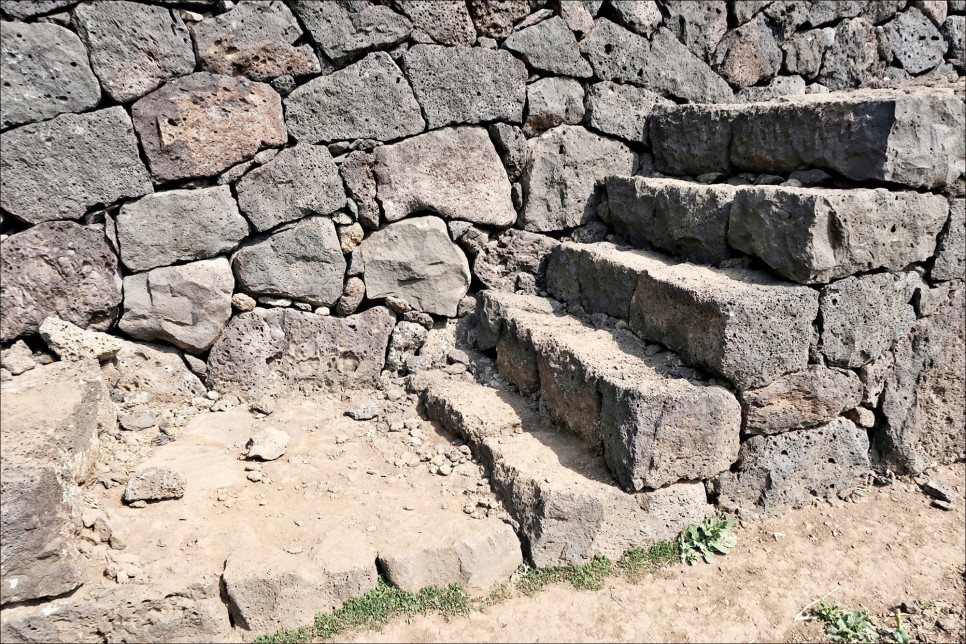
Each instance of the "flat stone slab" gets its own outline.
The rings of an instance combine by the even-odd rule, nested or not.
[[[153,188],[148,174],[138,154],[138,147],[131,121],[122,107],[117,106],[82,114],[64,114],[45,122],[27,125],[0,134],[0,143],[4,151],[0,164],[0,206],[9,213],[30,224],[61,219],[78,219],[90,208],[99,204],[111,204],[124,197],[135,198],[152,192]]]
[[[935,89],[865,90],[844,96],[837,94],[815,94],[781,101],[733,106],[687,105],[656,109],[650,121],[656,169],[667,174],[696,176],[708,172],[786,173],[803,168],[827,169],[854,181],[885,181],[920,188],[941,188],[953,182],[966,169],[966,116],[961,108],[963,101],[950,90]]]
[[[631,495],[617,488],[601,462],[578,438],[554,431],[521,395],[436,375],[423,392],[427,415],[452,433],[468,441],[489,472],[495,488],[509,513],[519,522],[526,558],[537,567],[584,564],[600,553],[616,561],[627,549],[674,538],[685,526],[700,522],[710,511],[702,485],[690,483],[673,485],[654,492]]]
[[[295,0],[291,6],[323,53],[335,63],[342,64],[354,56],[372,49],[386,48],[406,40],[412,31],[412,25],[409,19],[393,11],[390,7],[371,3],[337,2],[318,2],[314,0]]]
[[[375,384],[383,367],[390,334],[395,324],[395,317],[387,308],[375,307],[362,313],[343,318],[321,316],[292,309],[258,309],[234,316],[211,350],[208,361],[208,383],[221,392],[232,392],[255,399],[292,390],[317,391],[333,387],[366,386]]]
[[[232,166],[253,156],[264,147],[279,146],[287,142],[288,134],[284,123],[280,96],[268,84],[253,82],[241,77],[227,76],[205,72],[198,72],[174,80],[136,102],[132,107],[134,124],[144,149],[153,178],[160,182],[196,177],[213,176]]]

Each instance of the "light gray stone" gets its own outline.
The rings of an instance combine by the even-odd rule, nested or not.
[[[246,312],[254,310],[257,304],[255,299],[243,293],[235,293],[231,299],[232,306],[239,311]]]
[[[647,143],[647,121],[655,105],[672,105],[672,102],[648,90],[634,86],[604,81],[593,85],[588,89],[585,100],[586,114],[586,123],[589,127],[632,143]]]
[[[9,371],[13,375],[19,375],[34,368],[38,365],[31,350],[22,340],[19,340],[7,349],[0,351],[0,366]]]
[[[206,259],[233,249],[249,232],[248,224],[239,212],[228,185],[190,190],[171,190],[154,194],[122,206],[116,220],[117,235],[121,251],[121,260],[127,268],[133,271],[142,271],[183,261]]]
[[[423,30],[437,43],[445,45],[473,45],[478,37],[465,2],[440,2],[436,0],[397,0],[398,7],[412,22],[414,28]]]
[[[835,39],[835,30],[830,28],[805,31],[795,35],[783,44],[785,68],[791,73],[800,75],[810,80],[815,78],[821,69],[824,55]]]
[[[129,431],[138,431],[151,428],[157,426],[157,420],[153,411],[146,405],[136,405],[119,415],[118,421],[122,429]]]
[[[782,64],[782,52],[764,15],[759,13],[754,19],[729,33],[718,44],[712,60],[713,68],[731,84],[741,87],[749,87],[771,78],[777,74]]]
[[[25,123],[48,119],[64,112],[81,112],[95,107],[100,99],[100,87],[90,65],[84,45],[74,33],[60,26],[47,23],[23,23],[2,21],[0,25],[0,68],[3,78],[3,100],[0,109],[0,125],[5,128]]]
[[[773,0],[735,0],[733,4],[733,9],[736,21],[740,25],[745,23],[773,2]]]
[[[257,459],[265,461],[278,460],[285,452],[290,440],[289,434],[281,430],[272,427],[267,427],[259,431],[252,435],[247,444],[246,459]]]
[[[331,213],[346,205],[345,190],[337,168],[326,146],[300,144],[284,150],[266,164],[249,172],[235,184],[239,207],[257,231],[263,232],[284,223],[300,219],[309,215],[323,215]]]
[[[776,515],[791,509],[810,505],[815,498],[845,498],[865,483],[870,470],[868,453],[869,443],[865,430],[858,428],[848,419],[840,418],[820,427],[770,436],[755,436],[743,443],[738,462],[738,471],[725,473],[715,481],[719,504],[725,511],[737,513],[741,518],[753,520]]]
[[[659,6],[655,0],[611,0],[609,4],[616,19],[623,26],[643,36],[648,36],[660,25],[663,19]]]
[[[0,244],[0,265],[3,277],[0,287],[0,306],[4,312],[0,319],[0,341],[9,342],[21,336],[36,333],[44,320],[50,316],[56,316],[85,328],[105,330],[114,322],[121,300],[121,281],[116,258],[101,231],[69,222],[51,222],[38,225],[10,236]]]
[[[398,323],[394,329],[390,338],[386,362],[386,370],[405,372],[407,361],[417,353],[427,339],[427,330],[421,325],[410,322],[403,321]]]
[[[856,407],[861,402],[863,391],[862,383],[854,372],[837,370],[814,364],[803,370],[785,375],[763,388],[745,390],[740,394],[745,413],[744,431],[749,434],[774,434],[792,430],[805,429],[830,422],[844,412]]]
[[[947,18],[941,30],[949,46],[949,53],[960,62],[958,66],[961,73],[966,69],[966,16],[954,15]]]
[[[559,242],[551,237],[516,229],[509,229],[482,247],[473,263],[473,273],[486,287],[514,292],[522,276],[531,276],[535,283],[539,285],[543,283],[550,254]]]
[[[765,86],[743,88],[736,93],[735,103],[749,102],[762,102],[777,99],[781,97],[803,95],[807,93],[807,87],[805,81],[799,76],[776,76]]]
[[[376,200],[377,188],[375,177],[372,167],[373,161],[372,155],[361,151],[354,151],[349,153],[339,166],[339,170],[352,201],[356,205],[358,222],[368,230],[378,229],[380,220],[380,208]]]
[[[481,35],[497,39],[503,39],[510,35],[514,22],[526,17],[531,10],[527,0],[467,0],[467,5],[476,28]]]
[[[416,217],[393,223],[369,236],[360,246],[365,267],[364,276],[367,298],[372,299],[394,296],[403,298],[418,311],[451,317],[455,315],[458,303],[467,292],[470,281],[470,272],[465,255],[451,242],[444,222],[436,217]]]
[[[403,57],[403,65],[426,119],[428,128],[433,129],[452,124],[470,124],[498,120],[518,123],[522,120],[525,97],[526,66],[507,52],[460,46],[449,48],[431,45],[415,45]]]
[[[836,27],[833,41],[826,53],[820,73],[817,77],[818,81],[833,91],[851,89],[864,84],[870,76],[874,67],[879,62],[874,25],[865,18],[859,17],[842,23]]]
[[[319,61],[310,45],[294,45],[304,35],[294,16],[285,4],[279,0],[269,2],[241,3],[229,11],[203,20],[192,27],[198,53],[203,69],[216,73],[230,75],[241,74],[258,81],[268,81],[283,75],[298,77],[322,71]]]
[[[383,367],[390,334],[395,324],[395,316],[386,308],[376,307],[346,318],[317,315],[286,308],[260,309],[235,316],[212,348],[208,361],[208,382],[219,391],[236,393],[252,400],[300,391],[311,393],[339,387],[374,386]]]
[[[354,276],[347,279],[342,294],[337,303],[335,310],[336,315],[343,316],[348,316],[355,312],[361,304],[365,296],[365,282],[359,277]]]
[[[331,306],[342,294],[346,262],[341,250],[335,227],[330,218],[310,217],[241,248],[233,255],[232,262],[239,289],[256,296],[261,295],[274,296],[307,302],[315,306]]]
[[[947,219],[948,205],[942,195],[862,189],[839,190],[764,186],[740,189],[735,199],[728,230],[728,242],[737,250],[759,257],[780,275],[800,283],[826,283],[841,277],[882,268],[900,270],[910,264],[927,260],[934,253],[936,236]]]
[[[74,24],[89,53],[91,64],[105,91],[114,100],[124,103],[138,98],[152,91],[168,79],[192,73],[196,64],[190,33],[175,10],[136,2],[114,1],[82,4],[72,12]]]
[[[199,72],[169,82],[159,89],[138,100],[132,107],[133,120],[155,181],[213,176],[232,166],[253,156],[264,147],[279,146],[287,142],[288,136],[283,119],[281,98],[269,85],[250,81],[244,78]]]
[[[877,358],[908,333],[916,323],[916,314],[911,302],[919,277],[914,273],[879,273],[851,277],[834,282],[822,289],[821,298],[822,333],[819,349],[831,364],[844,367],[860,367]]]
[[[289,94],[285,100],[286,124],[291,135],[301,142],[313,143],[359,139],[371,139],[386,141],[407,137],[423,131],[424,121],[412,89],[399,69],[387,53],[377,52],[332,74],[320,76],[299,87]]]
[[[181,472],[172,468],[164,467],[149,467],[137,471],[128,481],[125,487],[123,498],[126,503],[131,503],[137,501],[156,501],[180,498],[184,495],[187,483],[186,476]]]
[[[659,179],[639,177],[608,177],[606,183],[607,203],[611,225],[615,231],[633,245],[639,247],[649,244],[685,259],[699,263],[717,264],[734,255],[727,244],[728,224],[736,189],[727,185],[705,185],[671,179]]]
[[[197,376],[186,367],[182,352],[173,347],[157,344],[122,341],[122,346],[113,359],[103,365],[101,370],[112,391],[112,397],[121,400],[133,398],[143,402],[179,407],[188,399],[206,394],[206,389]]]
[[[663,5],[667,14],[665,24],[674,34],[693,54],[707,61],[728,29],[728,9],[725,0],[699,0],[688,2],[668,2]]]
[[[508,37],[504,43],[505,48],[521,56],[530,67],[536,70],[578,78],[585,78],[592,75],[592,69],[589,63],[581,57],[576,38],[561,17],[554,16],[535,25],[514,33]]]
[[[966,275],[966,201],[962,198],[950,199],[949,219],[939,236],[934,263],[929,276],[934,280],[945,280],[964,279]]]
[[[15,19],[23,20],[69,8],[72,5],[77,4],[78,0],[0,0],[0,8],[11,17]]]
[[[123,348],[124,344],[122,340],[106,333],[82,329],[71,323],[56,317],[48,317],[40,325],[39,332],[42,338],[49,348],[63,361],[75,361],[93,359],[102,361],[111,359]]]
[[[936,27],[919,9],[912,7],[901,13],[895,19],[884,26],[884,30],[896,58],[905,70],[915,75],[936,67],[942,60],[946,52],[947,44]]]
[[[524,207],[520,217],[524,230],[539,232],[563,230],[585,223],[592,215],[597,205],[595,196],[598,184],[608,175],[631,175],[636,161],[633,152],[622,143],[590,132],[583,127],[562,125],[528,141],[526,166],[521,178],[524,194]]]
[[[387,221],[394,222],[416,212],[430,210],[445,217],[496,226],[510,226],[517,218],[510,196],[510,183],[497,153],[485,129],[474,127],[458,127],[431,132],[398,143],[377,148],[374,153],[375,163],[373,169],[378,187],[378,195]],[[441,165],[439,159],[447,159],[447,163]]]
[[[329,2],[318,2],[314,0],[296,0],[290,4],[294,12],[327,57],[337,64],[343,64],[358,54],[374,49],[386,48],[404,41],[411,34],[412,24],[408,19],[396,13],[386,6],[352,0],[337,0]]]
[[[516,181],[523,169],[526,155],[526,138],[520,128],[506,123],[495,123],[488,128],[491,139],[502,160],[510,181]]]
[[[227,323],[231,313],[231,299],[234,283],[231,268],[226,258],[217,258],[175,266],[158,268],[150,271],[129,276],[124,279],[124,312],[118,325],[122,331],[135,338],[143,340],[163,340],[191,353],[200,353],[210,348]]]
[[[567,78],[547,77],[527,86],[527,116],[524,131],[530,135],[564,124],[574,125],[580,124],[584,117],[584,91],[579,81]]]
[[[150,178],[138,154],[137,142],[130,119],[120,106],[82,114],[64,114],[45,122],[28,125],[0,134],[0,143],[4,152],[0,161],[0,207],[25,222],[34,224],[59,219],[77,219],[93,206],[112,204],[123,197],[134,198],[153,192]]]

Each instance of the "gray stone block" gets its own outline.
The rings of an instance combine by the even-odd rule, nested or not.
[[[930,275],[933,280],[961,280],[966,278],[966,198],[950,199],[949,220],[940,234],[936,250],[936,256]]]
[[[422,30],[438,43],[445,45],[472,45],[476,42],[477,36],[468,8],[464,2],[440,2],[433,0],[401,0],[396,3],[399,9],[412,21],[414,29]]]
[[[412,31],[412,22],[387,6],[366,2],[362,3],[349,0],[337,0],[329,2],[318,2],[314,0],[293,0],[291,8],[327,57],[337,64],[343,64],[354,56],[373,49],[386,48],[406,40]]]
[[[864,85],[870,78],[879,62],[876,33],[874,25],[865,17],[857,17],[839,24],[835,29],[835,33],[831,43],[825,54],[821,70],[817,77],[817,81],[833,91],[848,90]]]
[[[603,81],[592,85],[588,90],[585,97],[586,123],[589,127],[633,143],[648,143],[648,119],[655,105],[672,105],[673,103],[648,90],[631,85]]]
[[[775,76],[781,67],[783,56],[772,30],[763,14],[758,14],[754,19],[724,36],[715,50],[712,62],[714,69],[731,84],[742,88],[756,85]]]
[[[935,25],[917,7],[910,7],[884,26],[884,32],[894,55],[904,69],[912,74],[919,74],[935,67],[942,61],[947,49],[947,44]]]
[[[548,77],[529,84],[527,88],[527,115],[524,131],[531,135],[562,124],[579,125],[584,118],[584,90],[580,82],[568,78]]]
[[[505,41],[503,46],[510,51],[520,55],[529,66],[537,70],[577,78],[585,78],[592,75],[591,65],[581,57],[576,37],[560,16],[554,16],[535,25],[513,33]]]

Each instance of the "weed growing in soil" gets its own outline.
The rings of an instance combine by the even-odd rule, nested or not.
[[[833,604],[829,605],[822,602],[811,611],[814,616],[826,623],[826,629],[825,633],[831,643],[858,644],[881,642],[897,644],[908,644],[910,640],[909,634],[903,626],[901,617],[897,611],[895,616],[896,624],[895,628],[883,627],[878,627],[875,618],[869,614],[866,609],[846,611]]]
[[[680,551],[680,558],[682,562],[691,565],[697,562],[699,558],[703,558],[706,563],[712,563],[715,554],[727,554],[737,543],[737,536],[730,530],[736,523],[735,519],[724,517],[706,517],[701,524],[688,526],[678,537],[678,544]]]

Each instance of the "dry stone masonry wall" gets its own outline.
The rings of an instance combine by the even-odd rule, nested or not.
[[[133,427],[146,407],[218,392],[270,414],[278,397],[363,387],[420,393],[426,415],[466,442],[490,475],[531,564],[571,565],[673,535],[717,507],[749,519],[778,513],[822,497],[848,497],[874,470],[915,473],[966,453],[964,317],[966,4],[960,0],[262,0],[0,0],[0,309],[1,379],[28,404],[44,386],[69,393],[52,408],[49,432],[93,450],[111,400]],[[4,594],[4,605],[62,594],[82,583],[76,549],[78,487],[89,480],[89,465],[61,453],[3,449],[4,496],[39,499],[51,521],[3,553]],[[222,605],[208,596],[171,623],[134,626],[134,638],[211,637],[205,611]],[[250,571],[241,556],[224,571],[237,613],[266,573]],[[28,512],[12,501],[2,525],[16,531]],[[279,623],[279,613],[265,621],[237,614],[236,626],[258,629]],[[109,393],[83,378],[98,362]]]

